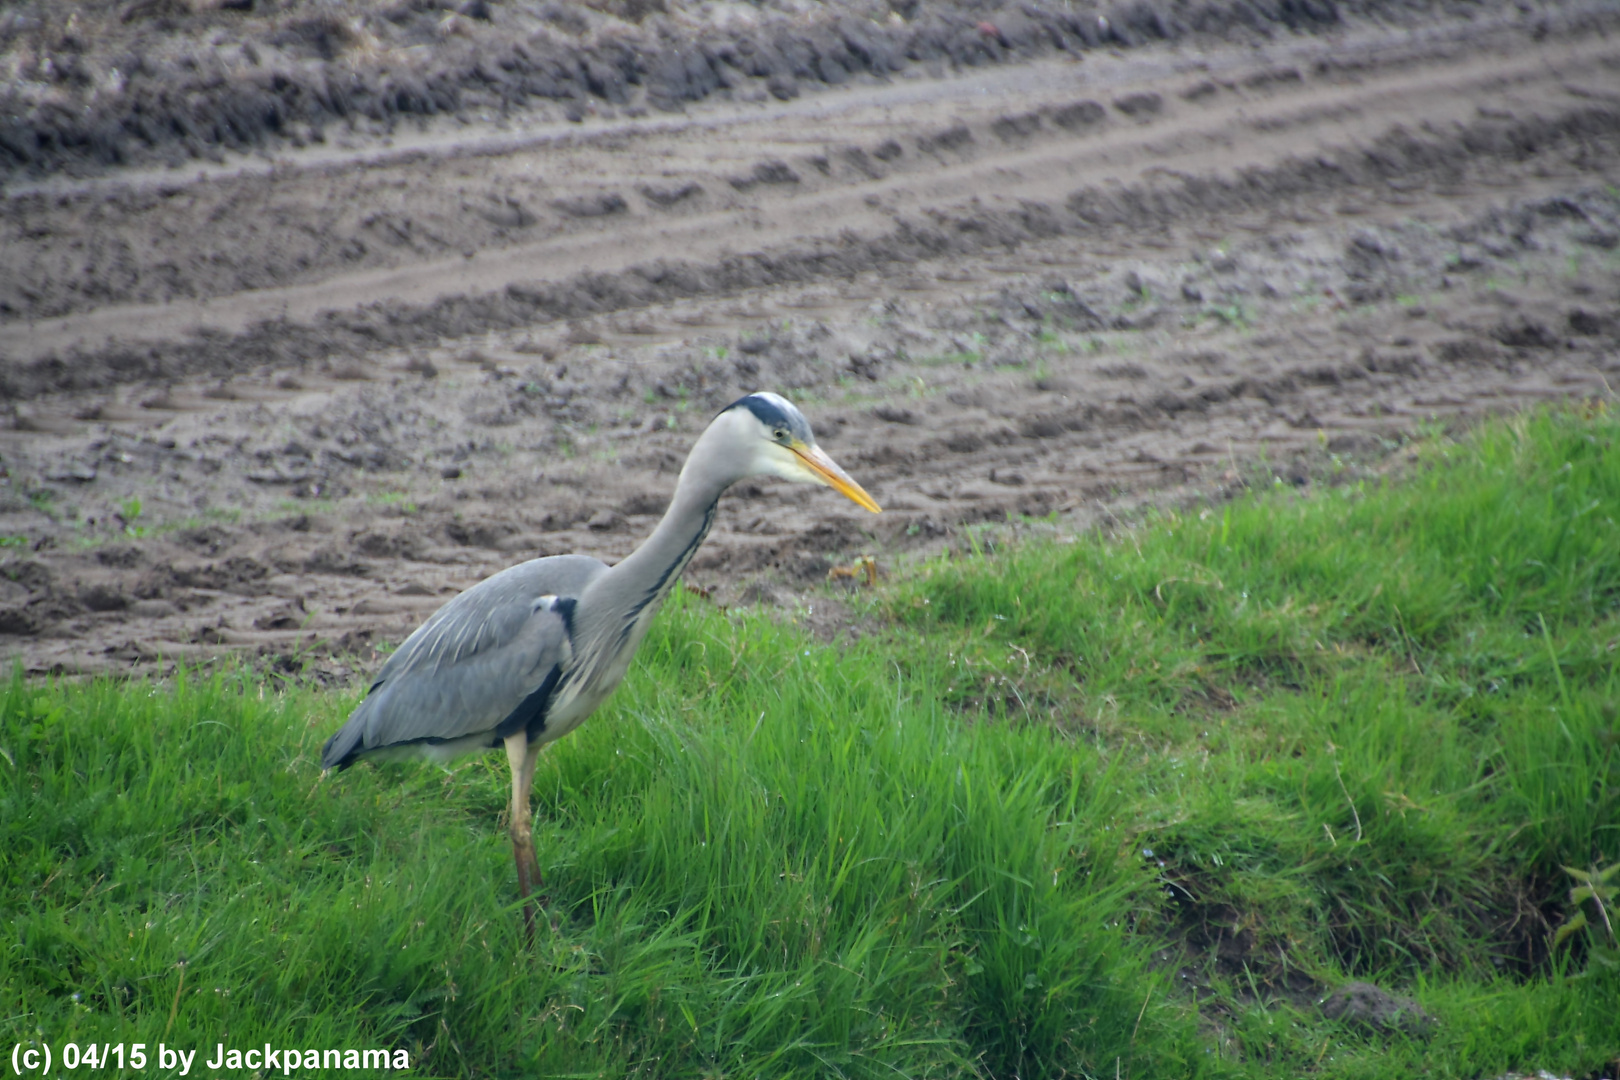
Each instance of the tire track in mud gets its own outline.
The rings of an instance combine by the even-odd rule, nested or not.
[[[1380,81],[1352,53],[1321,62],[1356,73],[1349,84],[1268,63],[1215,81],[1176,78],[1180,101],[1168,109],[1159,91],[1122,90],[1109,107],[1066,88],[1017,95],[1021,110],[1005,111],[1006,100],[965,122],[955,100],[866,124],[841,115],[824,130],[795,130],[781,148],[802,147],[792,162],[767,158],[726,181],[680,160],[662,188],[596,171],[662,144],[575,148],[588,173],[584,188],[557,188],[566,223],[548,240],[411,264],[279,290],[244,293],[236,303],[178,301],[148,308],[112,307],[62,319],[0,322],[0,396],[23,400],[44,392],[320,363],[381,348],[423,347],[436,340],[689,298],[809,282],[1004,249],[1055,236],[1099,236],[1121,228],[1162,236],[1185,224],[1218,232],[1229,218],[1262,212],[1299,218],[1321,212],[1323,201],[1350,193],[1395,210],[1481,188],[1509,169],[1599,175],[1612,166],[1620,127],[1620,103],[1580,87],[1617,67],[1616,54],[1601,44],[1527,46],[1508,59],[1439,60],[1413,75],[1407,58]],[[276,228],[322,235],[326,201],[308,196]],[[734,143],[705,144],[701,157],[748,161],[760,145],[745,126]],[[118,261],[82,292],[119,295],[109,277],[143,275]],[[614,186],[639,186],[652,210],[631,213]],[[234,258],[249,264],[274,238],[243,239]],[[870,146],[825,141],[833,130],[867,130]],[[1120,108],[1137,98],[1161,103],[1145,122]],[[39,198],[30,203],[30,227],[60,248],[43,222]],[[13,293],[42,295],[44,266]],[[495,208],[520,220],[527,207],[511,197]],[[921,126],[905,146],[890,135]]]

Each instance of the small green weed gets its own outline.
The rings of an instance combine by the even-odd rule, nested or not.
[[[415,514],[418,508],[408,493],[396,491],[383,491],[368,494],[367,502],[377,506],[392,507],[396,508],[402,513],[408,515]]]
[[[138,524],[143,512],[142,500],[133,497],[120,504],[118,515],[124,534],[137,538],[147,536],[148,529]]]
[[[1240,302],[1227,304],[1209,304],[1203,310],[1204,315],[1215,319],[1230,327],[1248,329],[1253,325],[1253,313],[1248,306]]]
[[[54,489],[46,487],[35,487],[27,490],[25,496],[30,506],[37,511],[51,517],[55,518],[55,502],[59,493]]]
[[[1582,870],[1566,866],[1564,870],[1576,883],[1567,896],[1574,913],[1563,922],[1554,935],[1553,944],[1555,948],[1583,930],[1587,931],[1587,951],[1589,967],[1582,977],[1591,977],[1595,972],[1620,973],[1620,941],[1613,921],[1620,904],[1620,861],[1602,869]],[[1597,921],[1588,920],[1587,907],[1596,913]]]

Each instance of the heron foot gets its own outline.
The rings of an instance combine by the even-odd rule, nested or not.
[[[527,944],[532,947],[534,941],[536,917],[536,906],[533,892],[543,885],[531,838],[514,836],[513,840],[520,895],[525,902],[523,910]]]

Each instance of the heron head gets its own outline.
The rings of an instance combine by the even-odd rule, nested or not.
[[[874,499],[822,450],[817,446],[808,421],[798,409],[783,397],[770,392],[758,392],[742,398],[722,411],[717,420],[727,419],[730,428],[744,445],[737,447],[741,476],[776,476],[793,482],[821,484],[832,488],[871,512],[882,512]]]

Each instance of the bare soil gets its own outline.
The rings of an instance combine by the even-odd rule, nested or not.
[[[393,135],[401,124],[446,116],[460,122],[556,117],[568,120],[680,111],[687,102],[793,100],[805,89],[879,81],[916,67],[935,73],[1092,49],[1168,41],[1267,41],[1281,34],[1331,30],[1357,18],[1411,26],[1445,11],[1475,17],[1481,8],[1466,0],[1200,0],[1168,4],[978,0],[761,0],[743,3],[727,0],[249,0],[12,0],[0,18],[0,175],[84,175],[122,166],[225,160],[226,152],[349,143],[352,135]],[[1566,17],[1527,6],[1512,17],[1541,33]]]
[[[620,558],[653,526],[691,441],[716,409],[750,389],[777,389],[802,405],[827,449],[886,506],[875,518],[821,490],[743,484],[686,577],[720,602],[776,604],[826,630],[839,624],[828,571],[870,554],[884,570],[982,523],[1036,523],[1061,533],[1146,503],[1207,498],[1249,482],[1313,484],[1357,469],[1420,428],[1550,401],[1609,397],[1620,372],[1620,48],[1612,9],[1567,4],[1519,9],[1338,9],[1308,26],[1179,23],[1163,35],[1007,48],[993,10],[755,9],[748,33],[809,33],[844,18],[895,35],[976,15],[972,33],[1003,50],[978,66],[942,54],[772,91],[758,74],[660,111],[644,80],[620,104],[585,93],[572,120],[549,98],[493,116],[454,100],[419,123],[327,129],[323,142],[277,134],[165,168],[162,140],[100,163],[84,153],[16,162],[0,198],[0,652],[34,672],[142,670],[242,653],[271,668],[341,678],[460,589],[522,557],[575,550]],[[419,44],[300,60],[309,79],[381,64],[389,49],[422,48],[421,63],[470,63],[525,39],[524,5],[489,4],[496,17]],[[590,14],[566,54],[584,58],[609,29],[674,54],[746,14],[718,7]],[[193,21],[229,18],[186,7],[167,30],[125,20],[178,55],[208,45]],[[266,39],[291,18],[250,12]]]

